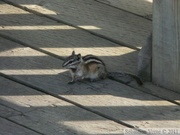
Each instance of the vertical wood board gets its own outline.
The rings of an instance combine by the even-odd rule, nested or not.
[[[152,74],[153,82],[163,87],[180,92],[180,54],[179,50],[180,46],[179,42],[180,22],[180,2],[177,0],[154,0],[153,13],[153,58],[152,62],[153,62],[152,68],[153,72]]]

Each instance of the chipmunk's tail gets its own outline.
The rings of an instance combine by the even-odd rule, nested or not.
[[[136,81],[138,85],[143,85],[143,83],[141,79],[137,76],[133,74],[124,72],[108,72],[107,76],[109,79],[117,81],[123,83],[127,84],[134,80]]]

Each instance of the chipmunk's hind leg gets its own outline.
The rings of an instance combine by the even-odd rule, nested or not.
[[[99,78],[90,78],[90,82],[94,82],[100,80]]]
[[[90,79],[91,82],[102,80],[106,78],[107,74],[106,69],[103,65],[99,64],[100,65],[96,65],[96,66],[93,73],[92,74],[91,79],[90,77],[91,81]]]
[[[97,73],[98,71],[98,77],[99,79],[103,79],[107,78],[107,71],[105,66],[103,65],[98,65],[97,69],[98,67]]]

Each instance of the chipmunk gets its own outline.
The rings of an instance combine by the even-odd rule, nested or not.
[[[65,60],[62,65],[63,68],[69,69],[70,73],[71,73],[72,79],[69,83],[70,84],[74,83],[79,80],[82,80],[87,79],[91,81],[96,81],[101,80],[107,78],[109,78],[113,80],[116,80],[117,73],[113,72],[107,72],[107,70],[104,62],[96,56],[92,55],[87,55],[82,57],[81,54],[75,54],[75,51],[73,51],[71,55],[65,59]],[[141,80],[135,75],[134,75],[127,73],[119,73],[118,71],[118,75],[123,76],[127,76],[132,78],[136,80],[139,85],[141,85],[143,84]]]

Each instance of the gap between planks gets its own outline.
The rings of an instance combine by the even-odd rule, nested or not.
[[[112,7],[116,9],[121,10],[123,11],[137,16],[148,20],[151,21],[153,20],[145,16],[137,14],[132,12],[119,7],[116,7],[110,4],[108,4],[105,2],[100,1],[98,0],[94,0],[97,2],[103,4],[107,6]]]
[[[118,45],[130,48],[131,49],[138,51],[141,49],[136,47],[135,47],[129,44],[117,40],[104,35],[91,31],[75,25],[57,18],[44,14],[34,10],[28,8],[24,6],[22,6],[14,2],[12,2],[8,0],[2,0],[2,1],[15,7],[19,8],[23,10],[39,16],[47,18],[54,21],[58,23],[61,23],[75,28],[78,29],[82,30],[91,34],[100,38],[102,38]]]
[[[2,102],[5,104],[11,106],[9,107],[5,107],[5,109],[0,108],[0,112],[2,109],[2,114],[0,115],[4,118],[9,119],[13,122],[14,121],[21,126],[20,124],[22,124],[44,134],[50,134],[47,132],[52,131],[57,131],[54,125],[59,125],[58,127],[63,131],[68,131],[67,135],[73,135],[68,133],[73,133],[77,131],[72,130],[75,128],[64,128],[64,126],[67,127],[69,126],[66,124],[62,124],[66,121],[72,121],[76,122],[76,120],[81,120],[82,116],[84,116],[82,124],[81,121],[78,125],[84,129],[85,128],[88,132],[89,128],[94,128],[93,124],[89,123],[91,125],[88,129],[83,123],[85,119],[90,120],[102,120],[106,121],[108,120],[95,114],[73,105],[54,97],[43,93],[21,84],[0,76],[1,83],[5,82],[5,84],[6,85],[2,85],[4,89],[1,93],[2,95]],[[107,124],[110,125],[108,124],[118,128],[115,128],[117,132],[122,132],[123,128],[127,128],[127,127],[119,125],[119,124],[112,121],[111,119]],[[16,98],[6,97],[7,96],[11,96],[16,94],[17,94],[21,97]],[[102,127],[101,128],[106,130],[102,131],[103,132],[108,130],[104,127],[109,127],[105,124],[102,123]],[[17,108],[18,112],[13,109],[14,110],[8,108]],[[52,115],[52,118],[46,117],[50,115]],[[110,127],[108,128],[110,132],[111,131],[112,131]],[[66,114],[64,115],[58,115],[62,113]],[[14,130],[10,129],[12,130],[6,130],[11,132]],[[5,114],[6,111],[11,113]],[[24,113],[23,114],[19,113],[19,111]],[[53,115],[51,112],[55,112]],[[45,119],[47,120],[42,120],[41,118]],[[38,124],[36,126],[36,124],[38,120]],[[47,129],[47,126],[49,126],[49,129]],[[56,121],[58,118],[59,122]],[[65,125],[61,127],[60,125]],[[28,95],[27,99],[25,96],[27,96]],[[52,123],[55,123],[51,126]],[[9,84],[7,87],[5,86]],[[0,128],[2,128],[3,124]],[[54,111],[51,110],[52,108]],[[82,112],[82,115],[78,115],[81,114]],[[64,108],[59,108],[62,107]],[[40,119],[38,118],[41,117]],[[88,120],[87,123],[89,122]],[[17,127],[19,126],[14,126]]]
[[[80,104],[68,99],[63,97],[59,95],[57,95],[53,93],[51,93],[43,89],[28,83],[23,81],[16,78],[14,78],[8,75],[4,74],[0,72],[0,76],[4,77],[5,78],[20,84],[35,90],[51,96],[55,98],[59,99],[74,105],[80,108],[95,114],[102,117],[115,122],[126,127],[133,129],[144,134],[146,134],[146,131],[139,128],[135,126],[129,124],[120,120],[114,118],[108,115],[102,113],[98,111],[91,109]]]
[[[42,50],[38,48],[32,46],[22,42],[22,41],[16,39],[10,38],[12,37],[5,36],[1,34],[0,36],[4,37],[5,38],[14,42],[20,43],[21,45],[29,47],[33,49],[41,52],[51,56],[57,58],[61,60],[63,60],[63,58],[58,56],[59,55],[56,55],[47,51]],[[64,99],[63,97],[60,97],[56,95],[54,96],[53,94],[54,97],[59,98],[63,98],[62,100],[66,100],[65,101],[73,104],[74,103],[78,105],[75,106],[81,107],[81,108],[85,106],[82,106],[76,103],[67,99]],[[160,97],[156,95],[150,94],[152,93],[144,92],[154,96],[158,97],[162,99],[165,99],[161,97]],[[25,82],[18,82],[20,80],[16,80],[19,84],[20,83],[24,85],[29,85],[27,84],[23,84]],[[8,78],[14,81],[16,81],[12,79],[14,79],[15,78]],[[45,93],[45,91],[43,90],[41,91],[40,89],[40,91]],[[98,113],[96,111],[94,112],[93,110],[93,113]],[[106,115],[102,117],[108,117]],[[125,123],[119,123],[122,124],[127,124]],[[31,86],[29,87],[33,87],[35,86]],[[50,94],[52,93],[48,93],[46,94]],[[166,100],[169,101],[166,99],[164,100]],[[130,125],[125,125],[128,126]],[[139,90],[138,88],[137,90]],[[83,109],[85,109],[84,107]],[[133,126],[132,128],[134,128]],[[100,115],[101,117],[101,114]]]
[[[33,129],[29,127],[19,123],[8,118],[1,116],[0,117],[0,118],[8,121],[14,124],[24,128],[31,131],[40,135],[46,135]]]
[[[72,102],[76,104],[77,104],[77,105],[75,105],[79,107],[78,105],[79,105],[80,104],[80,108],[81,107],[84,107],[84,105],[81,105],[80,103],[75,103],[77,102],[75,101],[70,100],[72,99],[68,99],[63,97],[63,100],[67,101],[65,102],[70,102],[72,105]],[[14,81],[18,81],[22,83],[22,84],[29,85],[29,83],[22,81],[20,80],[22,79],[16,79],[14,78],[16,77],[11,77],[10,76],[3,74],[1,74],[7,76],[5,77],[10,77],[9,79],[15,79]],[[62,99],[62,96],[59,97],[58,95],[51,92],[52,91],[49,92],[45,91],[45,88],[40,88],[40,90],[43,90],[41,91],[48,94],[52,94],[56,96],[54,97],[60,98],[61,97]],[[34,87],[35,89],[39,89],[39,86],[35,86],[34,84],[30,84],[30,86]],[[94,114],[95,113],[99,112],[99,109],[97,112],[96,110],[94,111],[95,110],[90,108],[91,112],[92,110]],[[108,116],[108,119],[110,117],[111,119],[111,116],[107,115],[103,113],[102,112],[103,116],[107,117],[105,116]],[[121,120],[117,120],[116,118],[112,118],[118,121],[119,122],[120,121],[121,123]],[[89,107],[85,107],[86,109],[88,109],[89,112]],[[101,117],[101,113],[100,111],[100,115]],[[121,124],[122,126],[122,123]],[[134,129],[134,126],[133,127]]]
[[[62,57],[53,53],[47,51],[39,48],[37,47],[32,46],[22,41],[6,35],[4,35],[0,33],[0,37],[4,38],[5,39],[9,40],[22,45],[26,47],[28,47],[32,49],[43,53],[49,56],[56,58],[60,60],[64,60],[64,57]],[[129,84],[123,83],[122,81],[120,82],[112,79],[110,80],[115,81],[126,85],[137,90],[145,93],[159,98],[170,102],[172,103],[180,106],[180,103],[170,99],[166,98],[165,98],[162,96],[154,94],[150,92],[148,92],[149,90],[149,88],[141,87]],[[174,91],[169,90],[169,91],[174,92]]]

